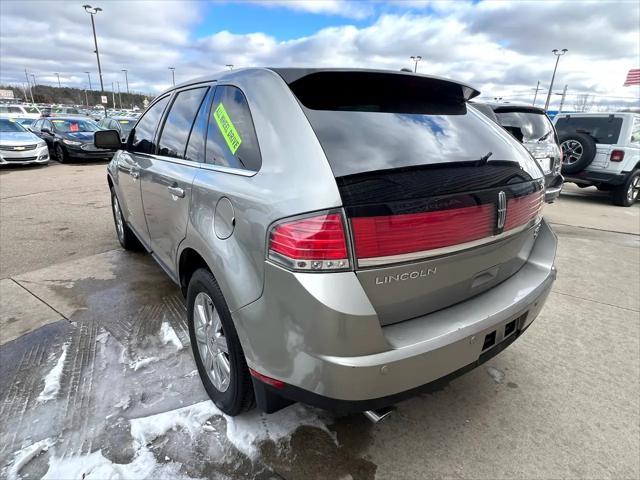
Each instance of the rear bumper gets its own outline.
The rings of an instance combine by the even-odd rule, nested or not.
[[[618,186],[624,184],[630,172],[615,173],[601,172],[584,170],[576,174],[565,176],[565,181],[586,185],[605,185]]]
[[[546,179],[545,192],[545,196],[544,201],[547,203],[551,203],[555,201],[559,197],[561,192],[564,179],[562,175],[554,175],[556,176],[551,176]]]
[[[337,411],[360,411],[391,404],[410,395],[437,387],[442,382],[468,371],[499,352],[516,339],[538,315],[550,291],[556,275],[554,264],[557,240],[548,225],[542,221],[539,233],[528,260],[518,272],[494,288],[463,302],[421,317],[382,327],[370,306],[362,304],[366,297],[350,287],[346,278],[335,277],[329,286],[321,283],[325,275],[318,275],[306,287],[306,295],[315,297],[325,311],[321,313],[301,295],[305,294],[278,272],[265,280],[265,291],[261,299],[233,313],[249,366],[261,374],[283,381],[287,384],[279,390],[255,381],[258,400],[270,393]],[[268,299],[273,295],[285,295],[303,307],[301,312],[282,311],[283,297],[276,301]],[[340,292],[330,311],[326,301],[330,290]],[[278,290],[277,281],[288,283],[282,292]],[[493,345],[484,344],[487,336],[496,338]],[[307,318],[302,318],[302,311],[307,311]]]

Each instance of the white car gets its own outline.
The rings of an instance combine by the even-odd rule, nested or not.
[[[49,160],[49,155],[48,148],[45,141],[26,129],[16,121],[8,118],[0,118],[0,165],[48,164]]]
[[[640,197],[640,114],[628,112],[618,112],[614,113],[568,113],[558,115],[554,120],[563,154],[562,172],[566,182],[572,182],[581,187],[596,186],[599,190],[610,191],[613,203],[620,206],[631,206]]]
[[[9,116],[15,118],[26,118],[37,119],[41,117],[41,113],[37,106],[31,105],[9,104],[11,105],[2,104],[0,107],[0,116]]]

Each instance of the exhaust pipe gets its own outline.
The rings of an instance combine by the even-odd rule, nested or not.
[[[374,410],[368,410],[363,412],[364,416],[368,419],[375,424],[379,423],[381,421],[392,413],[394,407],[385,407],[380,409]]]

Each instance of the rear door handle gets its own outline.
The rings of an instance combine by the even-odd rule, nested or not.
[[[168,186],[168,191],[173,195],[180,198],[184,198],[185,196],[185,192],[183,188],[172,186]]]
[[[130,176],[134,179],[138,179],[140,175],[139,171],[132,169],[129,172]]]

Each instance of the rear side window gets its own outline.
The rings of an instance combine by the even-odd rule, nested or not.
[[[201,162],[205,162],[205,148],[209,114],[213,94],[211,90],[201,105],[190,135],[189,138],[185,155],[185,159],[192,161]]]
[[[206,162],[212,164],[228,167],[253,171],[259,171],[261,164],[261,158],[256,135],[248,104],[244,95],[240,89],[232,86],[218,86],[215,92],[209,120],[206,150]]]
[[[461,86],[451,82],[390,74],[332,73],[310,74],[290,84],[290,88],[298,99],[324,151],[335,177],[340,177],[374,171],[419,166],[477,161],[489,155],[491,161],[526,161],[510,142],[505,141],[505,136],[494,123],[476,110],[467,106]]]
[[[179,92],[176,97],[171,107],[163,128],[159,143],[159,155],[182,159],[185,158],[185,152],[189,136],[197,114],[203,99],[207,91],[207,87],[202,87]]]
[[[640,144],[640,117],[635,117],[633,121],[630,143],[639,144]]]
[[[556,127],[559,136],[571,135],[577,132],[586,133],[593,137],[596,143],[601,144],[614,144],[618,143],[623,120],[622,118],[612,116],[604,117],[584,117],[562,117],[557,120]]]
[[[170,97],[168,95],[157,102],[147,111],[136,125],[133,138],[130,137],[131,143],[130,150],[134,152],[150,154],[154,153],[155,147],[155,133],[164,110]]]
[[[501,126],[511,133],[519,142],[542,142],[553,143],[555,140],[553,133],[553,128],[549,119],[543,114],[534,112],[516,111],[497,111],[496,115]]]

